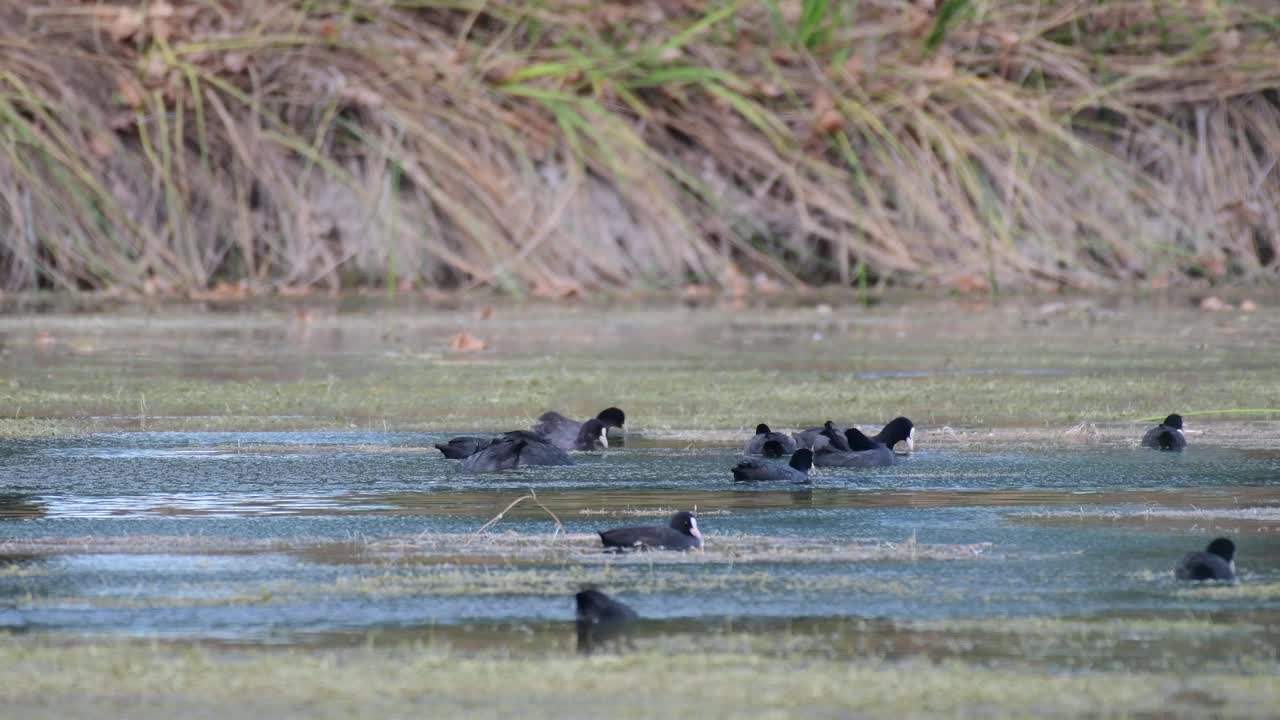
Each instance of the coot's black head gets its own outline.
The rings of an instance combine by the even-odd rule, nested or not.
[[[766,423],[761,423],[756,426],[755,433],[756,435],[767,434],[771,432],[770,428]]]
[[[576,612],[578,617],[583,619],[595,617],[613,605],[614,601],[606,594],[588,586],[576,594]]]
[[[811,450],[802,448],[797,450],[793,453],[789,463],[791,467],[806,473],[812,468],[812,459],[813,455]]]
[[[762,447],[762,453],[765,458],[781,458],[785,450],[781,442],[774,440],[767,440]]]
[[[623,428],[625,421],[625,413],[620,409],[616,407],[609,407],[599,413],[596,417],[607,427]]]
[[[1206,552],[1220,557],[1228,562],[1232,562],[1235,550],[1235,546],[1233,542],[1226,538],[1217,538],[1208,545]]]
[[[670,527],[686,535],[701,539],[701,534],[698,528],[694,514],[686,511],[678,511],[672,517],[670,523]]]
[[[584,422],[579,430],[577,441],[579,447],[588,447],[597,442],[607,449],[608,441],[605,424],[600,419],[591,419]]]
[[[914,450],[914,425],[910,420],[904,417],[897,417],[888,423],[877,436],[877,440],[891,449],[899,442],[905,442],[909,453]]]
[[[1183,430],[1183,419],[1181,415],[1175,413],[1167,416],[1161,425],[1179,430]]]
[[[823,427],[826,430],[831,431],[835,429],[833,421],[829,420],[824,422]]]
[[[849,428],[845,433],[845,437],[851,451],[855,452],[860,451],[873,450],[877,448],[876,443],[869,439],[858,428]]]

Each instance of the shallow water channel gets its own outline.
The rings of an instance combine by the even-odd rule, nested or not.
[[[670,425],[649,432],[643,410],[648,397],[630,417],[625,443],[602,454],[578,455],[576,466],[470,476],[430,447],[477,424],[452,432],[330,431],[121,431],[133,421],[109,420],[104,431],[0,440],[0,631],[46,636],[195,640],[237,644],[356,643],[379,639],[431,639],[485,647],[567,641],[573,591],[589,582],[628,601],[648,622],[642,633],[721,637],[728,630],[823,638],[827,652],[1025,655],[1038,622],[1076,623],[1101,639],[1058,646],[1063,625],[1036,651],[1066,663],[1143,665],[1161,657],[1275,660],[1280,633],[1280,452],[1196,442],[1182,455],[1141,451],[1132,442],[1066,443],[930,442],[928,422],[921,422],[917,452],[887,470],[819,470],[811,486],[733,484],[730,473],[746,435]],[[83,366],[138,379],[172,367],[134,362],[125,337],[69,324],[59,331],[72,352],[44,359],[28,348],[9,358],[14,387],[44,380],[78,383]],[[697,509],[707,542],[706,553],[615,556],[601,553],[595,531],[619,525],[661,523],[676,509]],[[984,382],[1053,383],[1073,361],[1079,373],[1107,373],[1066,355],[999,362],[1000,348],[991,346],[992,370],[960,372],[944,355],[922,357],[942,377],[978,377]],[[1240,586],[1188,587],[1172,580],[1175,561],[1221,533],[1237,539]],[[246,372],[288,366],[263,348],[282,338],[249,334],[211,347],[198,368]],[[879,363],[863,353],[851,381],[919,382],[896,361]],[[362,329],[321,357],[357,358],[369,331]],[[810,359],[767,353],[768,363],[836,365],[830,354],[811,350]],[[1148,635],[1172,623],[1186,630],[1153,653]],[[508,429],[500,407],[476,410],[491,430]],[[899,333],[882,337],[894,359],[911,348]],[[895,404],[898,390],[920,402],[918,383],[882,391]],[[725,364],[751,365],[733,338]],[[1143,364],[1116,369],[1119,377],[1141,376]],[[1017,641],[993,641],[1005,629],[1022,629]],[[1234,367],[1251,368],[1257,355],[1243,352]],[[614,347],[636,342],[620,330]],[[272,415],[273,427],[295,421]]]
[[[9,552],[0,569],[0,628],[19,631],[293,643],[345,633],[420,631],[429,628],[566,621],[576,582],[592,580],[628,599],[647,618],[705,622],[709,625],[782,619],[847,618],[894,623],[998,619],[1222,616],[1275,629],[1280,594],[1181,588],[1171,578],[1174,559],[1220,532],[1238,537],[1243,587],[1280,583],[1280,535],[1262,531],[1280,524],[1280,455],[1208,448],[1175,455],[1120,449],[1079,449],[1046,453],[922,449],[891,469],[823,471],[811,486],[733,484],[729,475],[737,449],[676,446],[639,439],[603,455],[579,455],[577,466],[471,476],[427,448],[446,435],[421,433],[105,433],[76,439],[7,441],[0,446],[0,523]],[[620,524],[659,522],[670,509],[698,508],[708,548],[701,556],[613,557],[599,553],[589,533]],[[547,509],[523,502],[481,537],[475,531],[530,487]]]

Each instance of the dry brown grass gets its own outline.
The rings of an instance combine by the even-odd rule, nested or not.
[[[554,297],[606,287],[666,287],[706,281],[743,294],[754,272],[785,282],[900,282],[966,289],[1275,280],[1280,222],[1280,52],[1280,13],[1272,0],[1131,0],[1104,3],[1010,0],[943,0],[936,2],[789,0],[630,3],[413,2],[67,2],[0,0],[0,289],[93,288],[216,296],[374,285],[392,288],[487,285]]]

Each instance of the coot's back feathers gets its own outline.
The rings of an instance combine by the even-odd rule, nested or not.
[[[537,465],[553,466],[558,465],[571,465],[575,463],[567,453],[533,433],[528,433],[534,437],[527,437],[521,434],[514,437],[501,437],[462,461],[461,469],[468,472],[493,472]]]
[[[784,444],[776,440],[767,440],[762,447],[760,453],[764,458],[780,458],[786,453]]]
[[[468,436],[460,436],[449,440],[443,443],[438,443],[433,446],[440,450],[444,457],[450,459],[465,459],[492,442],[492,438]]]
[[[845,441],[844,434],[848,426],[835,424],[829,419],[821,427],[809,428],[793,434],[792,436],[796,443],[796,448],[808,448],[817,451],[827,448],[846,451],[849,449]]]
[[[796,483],[810,482],[809,472],[812,466],[813,452],[802,447],[793,454],[787,465],[762,459],[747,459],[740,462],[732,469],[735,482],[786,481]]]
[[[1182,416],[1176,413],[1168,415],[1161,424],[1147,431],[1142,440],[1141,445],[1145,447],[1168,451],[1182,451],[1187,445],[1184,433]]]
[[[895,455],[891,449],[868,438],[858,428],[850,428],[844,433],[849,450],[841,451],[828,448],[819,450],[814,453],[814,465],[826,467],[883,467],[893,465],[896,461]]]
[[[540,415],[532,430],[546,437],[554,444],[564,450],[583,450],[598,449],[595,447],[578,447],[580,435],[585,423],[574,420],[554,411],[549,411]],[[625,413],[616,407],[610,407],[600,412],[593,420],[597,421],[605,428],[613,427],[622,428],[625,422]]]
[[[796,442],[792,437],[783,433],[773,432],[767,424],[761,423],[756,428],[756,434],[747,441],[745,451],[747,455],[763,454],[766,443],[775,442],[782,446],[782,454],[792,454],[796,448]]]

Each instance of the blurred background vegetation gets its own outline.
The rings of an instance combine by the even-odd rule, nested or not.
[[[959,289],[1147,288],[1274,283],[1280,270],[1280,5],[1274,0],[251,0],[100,2],[0,0],[0,290],[101,290],[131,294],[286,294],[314,289],[385,288],[390,291],[490,286],[512,293],[555,297],[613,289],[660,290],[698,283],[738,293],[829,283]]]

